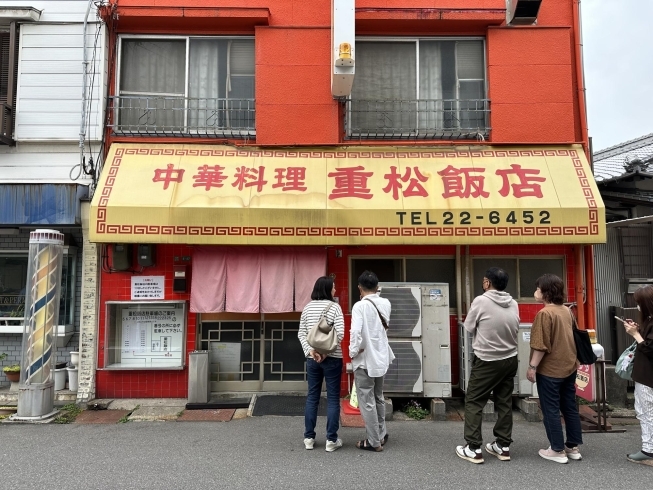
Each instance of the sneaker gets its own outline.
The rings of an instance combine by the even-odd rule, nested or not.
[[[582,456],[580,452],[578,447],[576,446],[572,448],[569,448],[565,446],[564,451],[568,458],[572,460],[581,460]]]
[[[653,466],[653,457],[649,456],[645,454],[641,451],[627,455],[627,460],[635,463]]]
[[[328,440],[327,440],[326,444],[326,448],[325,448],[327,452],[331,452],[335,451],[343,446],[343,444],[342,440],[338,438],[337,440],[333,442]]]
[[[485,448],[486,448],[487,453],[497,457],[500,461],[510,461],[510,456],[509,447],[500,447],[496,441],[486,444]]]
[[[304,439],[305,449],[310,450],[311,450],[314,448],[314,444],[315,442],[314,438],[306,438]]]
[[[550,446],[548,449],[543,449],[539,450],[539,454],[542,458],[559,463],[564,464],[568,463],[568,458],[564,451],[557,452],[557,451],[552,450]]]
[[[475,450],[470,449],[468,445],[463,446],[456,446],[456,455],[461,458],[469,461],[475,464],[479,464],[484,463],[484,461],[481,450],[480,448]]]

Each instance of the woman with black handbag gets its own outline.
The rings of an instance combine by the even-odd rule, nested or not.
[[[340,383],[343,365],[341,343],[344,336],[344,318],[340,305],[334,302],[335,286],[333,278],[324,276],[317,279],[311,295],[311,300],[304,308],[301,315],[298,333],[299,339],[306,357],[306,369],[308,385],[308,392],[305,407],[305,421],[304,444],[306,449],[311,451],[314,447],[316,434],[315,429],[323,381],[326,381],[327,397],[327,440],[325,446],[326,452],[332,452],[342,447],[342,441],[338,437],[340,413]],[[337,338],[337,344],[334,350],[328,353],[321,353],[306,340],[311,328],[317,324],[322,317],[335,330]]]
[[[645,286],[635,290],[634,299],[640,312],[640,324],[627,319],[624,324],[627,333],[633,337],[637,343],[633,364],[632,379],[635,383],[635,409],[637,417],[640,421],[642,436],[642,447],[641,451],[627,455],[627,459],[632,462],[653,466],[653,286]]]
[[[550,448],[538,450],[542,458],[559,463],[567,463],[569,459],[578,460],[583,459],[578,447],[582,442],[582,431],[579,413],[576,403],[575,381],[578,365],[576,345],[574,340],[572,312],[563,304],[565,287],[561,278],[552,274],[545,274],[537,279],[534,297],[539,302],[544,303],[544,308],[537,313],[532,326],[530,343],[531,353],[527,377],[532,382],[537,382],[537,386],[546,434],[550,444]],[[560,412],[565,420],[566,442],[564,437],[560,420]]]

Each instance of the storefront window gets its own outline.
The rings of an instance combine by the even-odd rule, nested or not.
[[[16,253],[10,252],[0,252],[0,318],[24,318],[25,292],[27,277],[28,255],[27,250]],[[65,247],[62,265],[62,283],[58,325],[74,324],[74,315],[76,284],[76,267],[77,249],[73,247]]]
[[[106,302],[107,313],[104,368],[113,369],[181,369],[184,365],[184,346],[186,326],[186,303],[182,301],[160,301],[156,302]]]
[[[473,280],[474,296],[482,294],[482,280],[487,269],[494,267],[500,267],[508,273],[510,279],[506,291],[517,300],[529,301],[533,300],[533,294],[535,290],[535,279],[546,273],[555,274],[565,280],[564,267],[564,257],[542,258],[512,258],[499,257],[495,258],[473,258]]]
[[[455,307],[457,299],[456,294],[455,258],[407,257],[405,258],[358,258],[352,259],[350,292],[351,296],[350,306],[359,300],[357,287],[358,277],[366,270],[374,271],[380,282],[440,283],[449,283],[450,299],[450,307]]]

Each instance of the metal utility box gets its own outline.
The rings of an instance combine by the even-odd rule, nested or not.
[[[389,368],[384,381],[384,392],[400,394],[404,393],[421,395],[427,397],[451,397],[451,343],[449,312],[449,285],[445,283],[379,283],[380,296],[389,300],[392,308],[388,333],[389,341],[396,358]]]
[[[533,396],[533,384],[526,377],[528,367],[530,359],[530,335],[532,323],[520,323],[518,333],[518,372],[515,378],[513,394],[521,396]],[[472,347],[473,337],[470,333],[466,331],[460,322],[459,327],[461,343],[460,348],[460,381],[461,389],[466,392],[474,356]]]
[[[189,403],[208,403],[210,396],[209,351],[194,351],[189,353],[189,378],[188,399]]]

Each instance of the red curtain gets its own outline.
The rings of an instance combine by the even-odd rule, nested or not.
[[[213,247],[196,247],[193,254],[191,286],[190,311],[197,313],[210,313],[223,312],[225,308],[226,278],[226,254],[216,254]]]
[[[198,313],[230,312],[237,313],[280,313],[293,311],[301,311],[308,302],[316,279],[325,275],[327,258],[325,248],[273,247],[236,247],[204,246],[194,248],[192,266],[191,311]]]

